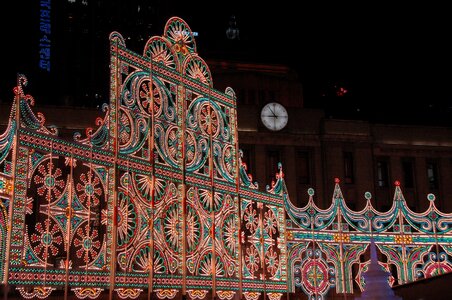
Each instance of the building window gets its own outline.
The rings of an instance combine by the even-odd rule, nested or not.
[[[241,104],[245,104],[247,103],[246,98],[246,91],[242,88],[243,89],[239,89],[237,95],[237,103]]]
[[[310,155],[309,151],[297,151],[296,154],[296,172],[297,180],[298,184],[310,184],[311,182],[311,176],[310,159]]]
[[[415,186],[414,167],[414,163],[412,159],[407,158],[402,160],[403,183],[405,188],[414,188]]]
[[[263,105],[267,102],[266,99],[266,95],[265,90],[259,90],[258,93],[258,105],[264,106]]]
[[[256,103],[256,90],[252,89],[250,89],[246,92],[248,92],[246,104],[253,105],[257,104]]]
[[[276,98],[275,92],[271,90],[269,91],[268,92],[268,100],[270,101],[274,101],[278,100]]]
[[[389,170],[388,161],[383,159],[379,159],[376,163],[377,186],[380,187],[388,187],[389,185]]]
[[[278,171],[278,163],[281,162],[281,151],[277,150],[268,150],[267,153],[267,164],[266,168],[267,180],[267,184],[270,184],[271,182],[276,180],[276,176],[275,176]]]
[[[427,164],[427,176],[429,187],[432,191],[433,188],[435,190],[439,188],[438,171],[438,166],[436,162],[428,161]]]
[[[351,152],[345,152],[343,153],[344,167],[344,177],[345,183],[349,183],[350,184],[354,183],[354,172],[353,153]]]

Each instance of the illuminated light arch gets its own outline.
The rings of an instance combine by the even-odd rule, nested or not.
[[[350,209],[342,194],[339,178],[335,182],[331,205],[325,210],[316,206],[312,189],[308,190],[309,201],[305,207],[297,208],[290,202],[281,164],[272,183],[262,192],[248,173],[238,146],[236,95],[230,87],[224,93],[214,89],[210,70],[198,53],[193,34],[186,22],[175,16],[166,23],[163,36],[149,38],[141,55],[128,49],[121,34],[114,32],[110,35],[110,103],[103,107],[104,115],[82,134],[76,132],[72,141],[59,137],[55,128],[45,124],[45,116],[33,111],[34,99],[23,92],[28,80],[20,74],[6,131],[0,134],[0,276],[2,282],[15,287],[23,297],[47,298],[55,289],[69,289],[79,298],[97,298],[107,291],[123,298],[136,298],[150,290],[160,299],[173,299],[185,294],[194,299],[204,299],[213,293],[221,299],[229,300],[239,293],[249,300],[257,300],[265,295],[270,300],[276,300],[300,286],[309,297],[324,298],[333,287],[339,293],[353,293],[354,279],[359,284],[368,254],[367,246],[372,236],[379,250],[380,263],[393,271],[393,284],[402,284],[452,270],[452,214],[444,214],[436,208],[434,195],[428,195],[429,207],[424,213],[415,213],[407,207],[400,185],[396,183],[392,207],[385,213],[372,207],[370,192],[365,194],[366,206],[361,212]]]

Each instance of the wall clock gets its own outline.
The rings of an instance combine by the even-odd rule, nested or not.
[[[274,131],[278,131],[282,129],[287,125],[288,119],[288,114],[286,109],[281,104],[274,102],[270,102],[263,107],[261,111],[261,119],[263,124],[270,130]]]

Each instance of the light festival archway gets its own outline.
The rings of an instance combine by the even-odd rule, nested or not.
[[[396,184],[392,209],[381,213],[371,206],[371,194],[366,194],[367,206],[359,212],[348,209],[337,179],[331,206],[323,211],[314,204],[314,190],[308,190],[309,202],[304,208],[294,207],[289,200],[281,165],[272,185],[261,192],[242,162],[237,131],[237,112],[235,92],[229,87],[224,93],[214,89],[209,67],[198,54],[194,37],[188,25],[180,18],[174,17],[167,21],[163,35],[149,38],[142,55],[129,50],[121,34],[115,32],[110,35],[110,103],[104,107],[105,116],[97,120],[95,126],[69,140],[59,137],[55,128],[46,125],[44,115],[33,112],[34,98],[25,92],[26,77],[19,75],[8,126],[0,136],[0,262],[2,283],[26,298],[44,298],[57,293],[92,299],[108,295],[132,299],[147,295],[165,299],[181,298],[202,299],[215,296],[223,300],[243,297],[248,300],[288,298],[298,288],[312,299],[323,299],[333,287],[336,293],[359,292],[353,286],[364,287],[362,275],[368,264],[368,245],[372,236],[380,253],[382,267],[392,271],[390,284],[401,284],[451,271],[452,239],[450,231],[452,215],[437,211],[431,194],[429,209],[423,213],[414,213],[407,207],[400,186]]]

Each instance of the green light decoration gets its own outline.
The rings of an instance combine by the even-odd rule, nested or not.
[[[400,185],[396,185],[392,207],[386,212],[377,211],[371,204],[372,194],[365,193],[366,207],[359,212],[348,208],[337,178],[330,208],[320,209],[314,202],[314,189],[308,189],[309,202],[303,208],[295,207],[289,199],[281,163],[273,182],[262,192],[247,172],[238,143],[236,98],[233,90],[228,87],[224,93],[214,89],[209,67],[198,54],[192,31],[183,19],[172,17],[166,24],[163,35],[150,38],[144,46],[143,56],[128,49],[121,34],[114,32],[110,35],[110,103],[104,106],[105,115],[83,134],[75,132],[73,141],[61,138],[54,127],[46,126],[44,115],[33,112],[34,98],[24,93],[27,77],[19,75],[8,125],[0,140],[0,280],[14,288],[25,298],[46,298],[59,288],[80,298],[96,299],[108,293],[121,298],[136,298],[146,292],[161,299],[171,299],[181,295],[196,299],[216,296],[223,300],[231,300],[237,295],[250,300],[267,297],[271,300],[279,300],[286,293],[301,291],[313,299],[322,299],[333,289],[338,293],[359,293],[352,286],[365,287],[362,277],[368,263],[368,244],[374,239],[382,265],[393,270],[388,279],[391,284],[401,284],[452,271],[452,215],[443,213],[436,208],[433,194],[428,195],[429,207],[424,213],[413,213],[406,204]]]

